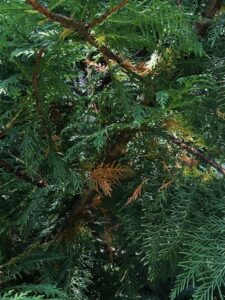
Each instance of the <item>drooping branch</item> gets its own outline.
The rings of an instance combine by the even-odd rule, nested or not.
[[[97,25],[101,24],[107,20],[108,18],[121,9],[127,4],[128,4],[129,0],[124,0],[117,5],[103,14],[99,17],[95,19],[90,23],[87,25],[86,26],[87,30],[88,29],[95,27]]]
[[[4,160],[0,159],[0,168],[7,172],[12,174],[16,177],[27,182],[31,183],[31,184],[41,188],[46,187],[48,184],[46,180],[42,179],[33,179],[27,175],[24,171],[18,170],[14,167],[12,166]]]
[[[202,152],[194,147],[189,145],[183,141],[177,138],[171,136],[169,137],[172,142],[173,143],[177,145],[182,149],[185,150],[190,153],[198,157],[203,161],[204,161],[208,164],[215,168],[218,171],[224,175],[225,175],[225,168],[223,167],[214,160],[208,157]]]

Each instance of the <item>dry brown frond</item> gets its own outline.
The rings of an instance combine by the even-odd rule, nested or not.
[[[147,181],[147,179],[146,179],[142,181],[141,184],[140,183],[134,191],[131,197],[129,197],[127,202],[126,205],[133,203],[134,201],[138,199],[139,196],[140,198],[142,191],[143,186]]]
[[[160,191],[169,187],[174,181],[175,180],[170,180],[168,181],[164,181],[162,185],[159,189],[159,191]]]
[[[185,155],[181,155],[180,158],[180,160],[188,166],[190,167],[197,166],[199,162],[195,159],[189,156]]]
[[[94,187],[96,191],[102,190],[106,196],[111,196],[112,189],[113,185],[117,185],[118,184],[123,180],[129,177],[132,173],[130,168],[126,166],[117,165],[113,164],[111,165],[107,165],[99,166],[94,169],[91,173],[91,179],[92,179],[94,183]]]

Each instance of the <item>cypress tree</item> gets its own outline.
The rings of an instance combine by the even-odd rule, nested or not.
[[[225,71],[225,18],[223,0],[144,0],[0,0],[0,256],[0,300],[15,300],[62,299],[66,300],[161,299],[187,299],[204,300],[225,299],[225,187],[224,183],[225,93],[224,85]]]

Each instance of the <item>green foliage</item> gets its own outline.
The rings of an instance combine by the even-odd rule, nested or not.
[[[212,300],[225,298],[224,239],[224,162],[225,116],[224,9],[219,2],[213,14],[205,18],[209,2],[199,1],[146,0],[142,1],[90,0],[43,0],[38,2],[46,16],[33,9],[27,0],[0,0],[0,243],[0,299],[23,300],[49,299],[54,300],[174,299]],[[71,17],[79,23],[71,22]]]
[[[0,299],[3,300],[20,300],[18,299],[25,300],[34,300],[45,299],[46,295],[48,298],[48,299],[55,300],[65,299],[65,295],[54,287],[46,284],[47,285],[37,286],[30,286],[30,288],[32,291],[32,293],[28,291],[29,292],[25,292],[17,293],[13,291],[6,293],[2,296],[0,296]],[[36,292],[39,293],[41,294],[36,296],[31,294]],[[23,289],[23,286],[22,286],[17,289]]]
[[[30,291],[33,293],[41,295],[46,296],[51,299],[63,299],[65,296],[65,294],[54,286],[49,284],[29,285],[31,284],[22,284],[19,286],[15,286],[13,287],[15,291],[23,291],[23,295],[29,295]]]

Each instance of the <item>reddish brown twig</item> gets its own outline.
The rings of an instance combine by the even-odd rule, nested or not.
[[[212,159],[211,159],[204,154],[199,150],[195,148],[194,147],[189,145],[183,141],[181,140],[170,136],[170,140],[175,144],[179,146],[182,149],[187,151],[188,152],[193,154],[198,157],[205,162],[213,167],[218,171],[224,175],[225,175],[225,168],[224,168],[219,164]]]
[[[87,25],[86,26],[87,30],[88,29],[95,27],[97,25],[101,24],[108,19],[111,15],[115,13],[124,7],[129,1],[130,0],[123,0],[123,1],[103,14],[99,17],[95,19],[90,23]]]
[[[1,159],[0,160],[0,168],[1,168],[5,171],[9,173],[11,173],[16,177],[20,179],[30,183],[38,187],[42,187],[42,188],[47,186],[48,184],[46,180],[42,179],[33,179],[27,175],[24,171],[18,170],[5,161]]]

